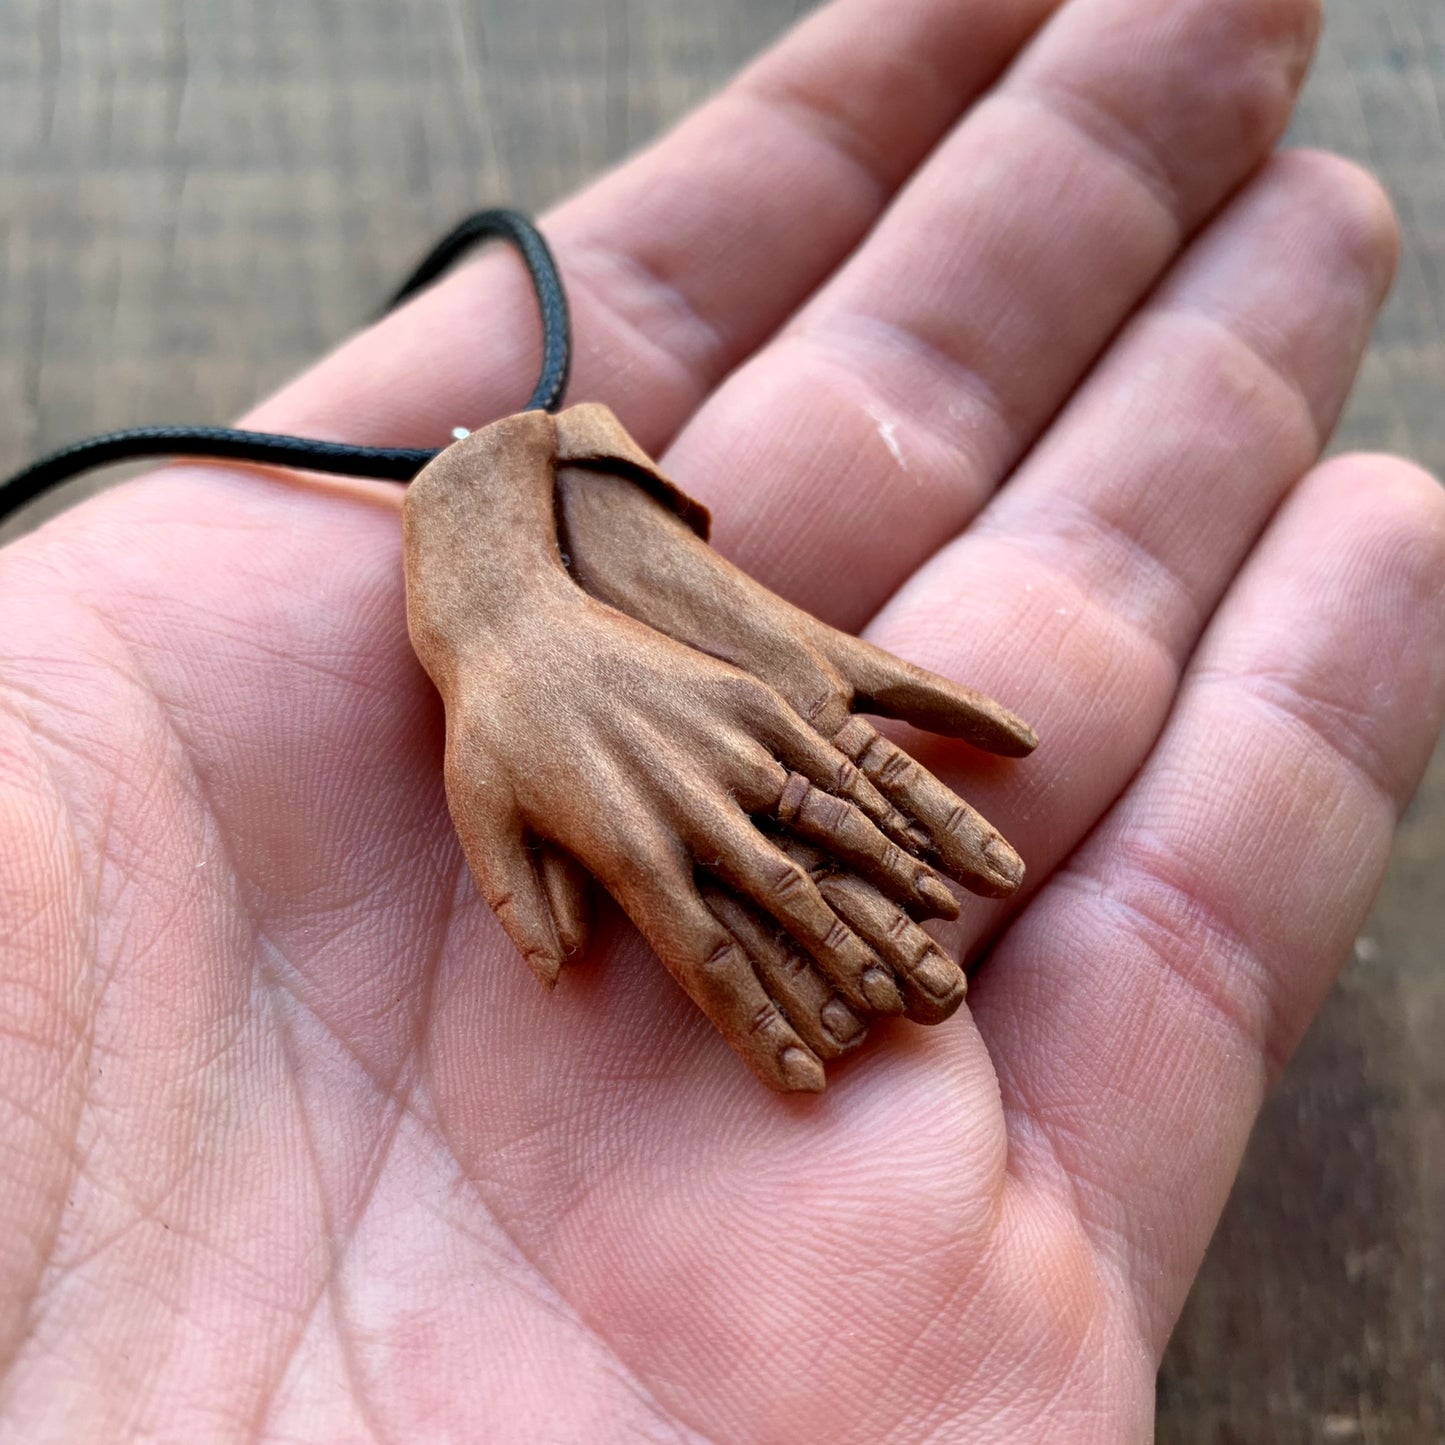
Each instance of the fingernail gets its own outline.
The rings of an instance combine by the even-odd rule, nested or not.
[[[822,1065],[816,1058],[794,1046],[784,1051],[779,1060],[783,1080],[790,1091],[820,1093],[826,1087],[826,1078]]]
[[[940,1001],[949,998],[958,988],[962,975],[957,966],[938,948],[928,950],[912,971],[912,976],[919,986],[933,998]]]
[[[915,885],[917,893],[928,905],[938,917],[950,920],[959,917],[960,905],[951,892],[936,876],[925,873],[920,876]]]
[[[861,983],[863,993],[869,1004],[880,1013],[900,1014],[904,1007],[902,997],[892,977],[880,967],[870,967],[863,973]]]
[[[1011,889],[1016,889],[1022,882],[1025,870],[1022,859],[1012,847],[1001,838],[996,838],[988,844],[983,856],[998,880]]]
[[[833,1040],[841,1046],[847,1046],[858,1041],[865,1032],[863,1024],[841,999],[835,997],[821,1008],[819,1018],[824,1028]]]

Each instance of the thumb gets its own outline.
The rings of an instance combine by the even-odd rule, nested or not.
[[[555,985],[567,951],[539,872],[537,855],[525,845],[520,828],[506,832],[468,828],[457,818],[464,852],[482,895],[532,971],[549,990]]]
[[[1010,757],[1025,756],[1037,746],[1038,737],[1027,724],[991,698],[896,657],[866,641],[829,630],[828,647],[834,664],[855,689],[854,710],[897,719],[929,732],[962,739],[987,752]]]

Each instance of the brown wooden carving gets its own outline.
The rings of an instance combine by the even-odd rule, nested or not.
[[[761,587],[706,545],[707,513],[665,478],[601,405],[511,416],[450,446],[409,486],[404,511],[408,618],[414,649],[445,700],[447,796],[465,854],[482,891],[538,978],[553,985],[565,958],[585,944],[587,874],[602,882],[696,1003],[762,1079],[779,1090],[821,1090],[824,1062],[857,1045],[870,1013],[903,1013],[927,1023],[948,1017],[964,998],[964,975],[916,923],[959,911],[938,869],[982,894],[1007,895],[1022,879],[1023,863],[988,823],[856,713],[894,716],[1008,756],[1030,751],[1033,732],[994,702],[835,631]]]

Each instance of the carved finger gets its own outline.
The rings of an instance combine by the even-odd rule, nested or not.
[[[815,787],[799,773],[790,773],[774,809],[777,818],[802,837],[827,849],[834,858],[857,869],[890,895],[944,919],[957,918],[960,905],[935,871],[890,840],[852,803]]]
[[[967,983],[963,971],[921,927],[869,884],[852,876],[833,875],[818,879],[818,888],[830,905],[894,969],[901,983],[909,1017],[921,1023],[938,1024],[955,1013],[966,997]]]
[[[758,978],[798,1033],[821,1059],[829,1060],[859,1045],[867,1033],[864,1024],[798,946],[729,892],[713,886],[703,886],[702,895],[709,908],[748,954]]]
[[[1026,723],[990,697],[907,662],[863,640],[831,631],[827,647],[836,665],[856,688],[855,709],[905,721],[925,731],[963,739],[989,753],[1012,757],[1027,756],[1038,744],[1037,734]]]
[[[917,842],[911,822],[858,768],[780,699],[760,700],[750,723],[788,768],[798,772],[825,791],[850,800],[884,831],[914,847]]]
[[[854,716],[834,735],[834,744],[926,831],[930,850],[937,855],[947,873],[970,889],[986,896],[1003,897],[1014,893],[1023,879],[1024,865],[1018,854],[978,812],[967,804],[893,742],[883,736],[861,717]]]
[[[569,957],[585,952],[590,931],[591,903],[591,880],[585,869],[570,855],[552,845],[544,845],[536,850],[537,865],[552,914],[563,953]]]
[[[776,919],[808,951],[855,1009],[893,1014],[903,1012],[903,998],[892,975],[879,959],[830,908],[807,870],[767,840],[745,816],[740,814],[714,834],[706,861],[737,893],[753,901],[764,913]]]
[[[564,951],[549,900],[536,870],[531,851],[523,845],[520,837],[480,837],[469,828],[462,836],[465,853],[481,893],[530,968],[548,989],[555,985],[564,960]]]
[[[822,1063],[768,995],[756,974],[747,953],[692,889],[690,879],[668,889],[664,907],[655,898],[623,898],[624,906],[667,968],[742,1059],[768,1086],[783,1092],[822,1092],[826,1082]]]

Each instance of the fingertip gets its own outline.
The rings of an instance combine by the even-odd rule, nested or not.
[[[911,989],[907,1017],[913,1022],[928,1026],[941,1024],[955,1015],[967,999],[967,979],[962,969],[939,950],[936,958],[926,956],[915,969],[912,980],[916,987]]]
[[[856,1048],[866,1036],[866,1029],[863,1023],[841,997],[833,997],[819,1011],[820,1022],[841,1052]]]
[[[783,1091],[790,1092],[822,1093],[826,1087],[826,1074],[821,1061],[809,1051],[797,1046],[786,1048],[779,1059],[779,1068]]]
[[[1010,714],[1004,722],[992,751],[997,755],[1014,758],[1026,757],[1039,746],[1039,738],[1035,730],[1020,719]]]
[[[958,918],[960,911],[960,904],[952,893],[937,876],[931,873],[925,873],[920,878],[916,887],[916,891],[935,916],[946,921],[952,921]]]
[[[524,961],[549,993],[555,989],[563,964],[563,959],[559,956],[553,956],[537,950],[523,954]]]
[[[556,922],[562,954],[565,960],[577,957],[586,952],[590,939],[590,931],[589,920],[584,913],[569,915],[557,916]]]
[[[882,1014],[899,1015],[905,1011],[904,1001],[895,981],[889,972],[880,966],[874,966],[865,970],[861,978],[860,987],[870,1007]]]
[[[992,755],[1011,758],[1026,757],[1038,747],[1039,739],[1034,729],[1012,712],[987,698],[987,707],[959,713],[948,727],[943,719],[938,719],[935,729],[944,735],[956,737]]]
[[[1026,870],[1023,860],[1014,848],[1001,837],[996,837],[987,844],[983,855],[994,880],[1002,889],[1000,896],[1008,896],[1017,891],[1024,879]]]

